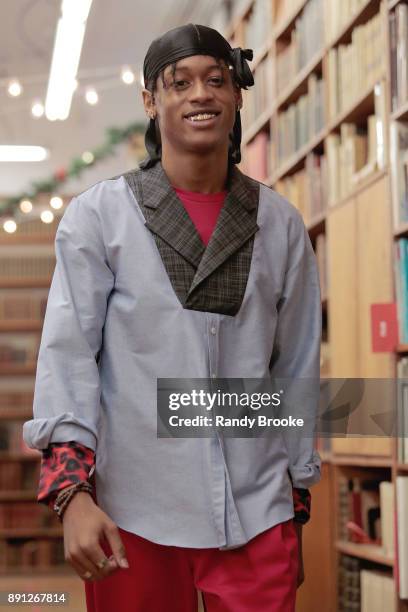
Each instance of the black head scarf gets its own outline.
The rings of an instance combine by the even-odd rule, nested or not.
[[[253,53],[251,49],[232,48],[226,39],[216,30],[209,27],[190,23],[173,29],[153,41],[149,47],[144,61],[143,72],[145,86],[152,79],[156,78],[162,69],[174,62],[193,55],[209,55],[224,61],[233,67],[234,74],[233,78],[239,86],[244,89],[254,84],[253,76],[247,61],[253,59]],[[148,168],[155,164],[161,157],[161,145],[155,119],[150,119],[145,136],[145,145],[149,156],[139,164],[141,168]],[[229,152],[230,160],[237,165],[241,159],[240,147],[242,134],[240,113],[237,109],[232,136],[232,145]]]

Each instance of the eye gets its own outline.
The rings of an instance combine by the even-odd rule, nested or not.
[[[211,77],[209,80],[216,85],[221,86],[224,82],[224,81],[223,77]]]
[[[180,80],[176,80],[173,82],[173,86],[177,89],[180,89],[185,88],[188,83],[188,81],[184,79],[183,80],[179,79]]]

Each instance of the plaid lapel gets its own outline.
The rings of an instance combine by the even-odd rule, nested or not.
[[[152,232],[162,260],[174,290],[184,308],[233,315],[238,312],[245,292],[251,261],[254,235],[259,228],[256,222],[259,197],[259,184],[241,173],[234,164],[230,169],[227,197],[222,208],[209,244],[205,247],[193,223],[169,181],[160,161],[149,169],[132,171],[124,175],[145,215],[146,221],[145,225]]]

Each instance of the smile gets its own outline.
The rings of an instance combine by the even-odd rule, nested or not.
[[[219,114],[213,113],[198,113],[195,115],[191,115],[183,118],[191,124],[197,126],[208,126],[214,124]]]

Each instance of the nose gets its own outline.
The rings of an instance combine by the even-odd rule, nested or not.
[[[213,98],[213,91],[211,87],[206,85],[207,84],[200,79],[195,79],[192,86],[190,90],[190,101],[203,102],[204,100],[208,100]]]

